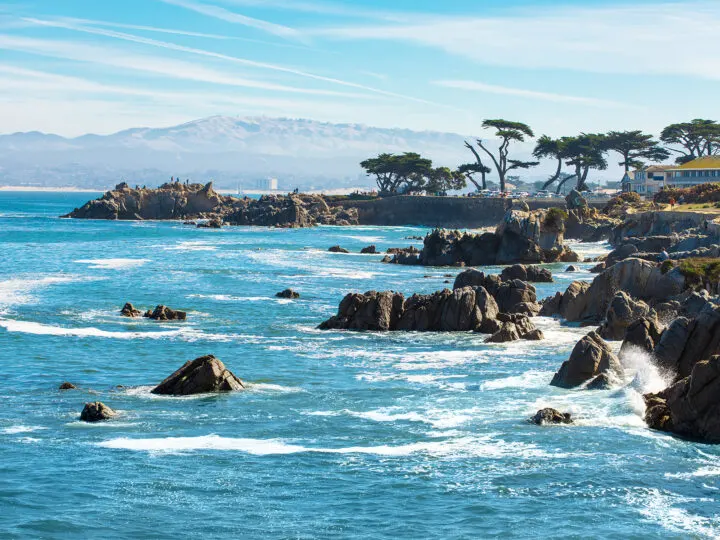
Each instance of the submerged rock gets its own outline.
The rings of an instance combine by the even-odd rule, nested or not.
[[[203,223],[197,224],[197,228],[202,228],[221,229],[224,224],[223,219],[219,217],[215,217]]]
[[[124,304],[124,305],[120,312],[122,316],[134,318],[135,317],[139,317],[142,315],[141,311],[134,308],[133,304],[128,302]]]
[[[163,305],[159,305],[152,311],[148,310],[143,316],[143,317],[161,321],[178,320],[186,320],[187,317],[187,313],[183,311],[175,310]]]
[[[551,424],[568,424],[573,423],[570,413],[562,413],[553,408],[542,408],[531,419],[532,422],[538,425]]]
[[[375,245],[371,245],[361,249],[360,253],[363,254],[377,254],[379,253]]]
[[[337,253],[341,253],[346,254],[350,253],[350,251],[337,245],[336,245],[329,248],[328,247],[328,252]]]
[[[297,292],[290,288],[289,288],[279,292],[274,295],[279,298],[290,299],[295,299],[300,298],[300,293]]]
[[[242,381],[226,368],[223,363],[212,355],[207,355],[188,362],[164,380],[150,392],[155,394],[170,395],[187,395],[203,393],[235,391],[245,389]]]
[[[66,382],[61,383],[58,388],[60,390],[67,390],[78,389],[75,385],[71,383],[66,381]]]
[[[572,265],[571,265],[567,267],[565,271],[566,272],[570,273],[571,272],[578,272],[579,270],[576,266]]]
[[[81,421],[90,422],[96,422],[110,419],[118,414],[103,403],[98,401],[99,402],[86,403],[81,413],[80,418]]]
[[[622,379],[623,369],[621,364],[608,345],[594,330],[579,340],[573,350],[569,359],[563,363],[560,369],[553,378],[550,385],[566,388],[574,388],[603,374],[609,377]]]
[[[689,375],[661,392],[644,396],[646,407],[645,420],[651,428],[711,443],[720,443],[720,356],[715,355],[708,360],[697,362]]]

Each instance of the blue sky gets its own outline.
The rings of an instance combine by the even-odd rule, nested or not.
[[[528,122],[537,132],[555,136],[614,129],[642,129],[657,133],[664,125],[697,117],[719,118],[720,60],[720,0],[693,0],[669,2],[642,0],[593,1],[507,0],[390,1],[278,0],[39,0],[0,2],[0,132],[39,130],[67,135],[107,133],[130,127],[171,125],[210,115],[290,116],[320,120],[477,134],[482,119],[501,117]]]

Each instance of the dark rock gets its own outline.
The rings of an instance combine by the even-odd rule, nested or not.
[[[618,262],[626,259],[633,256],[639,252],[638,248],[632,244],[623,244],[612,251],[607,257],[605,263],[608,268]]]
[[[120,312],[122,316],[134,318],[135,317],[139,317],[142,315],[141,311],[134,308],[133,304],[127,302],[123,307]]]
[[[608,345],[594,330],[581,339],[574,348],[569,359],[563,363],[560,369],[555,375],[550,384],[554,386],[565,388],[573,388],[579,386],[603,373],[610,377],[622,379],[623,367]]]
[[[571,265],[566,268],[565,272],[577,272],[580,270],[576,267],[577,266]]]
[[[522,335],[520,339],[534,341],[544,340],[544,336],[543,332],[539,329],[535,329]]]
[[[537,316],[542,308],[541,304],[534,302],[522,302],[517,304],[508,310],[509,314],[510,313],[522,314],[530,316]]]
[[[377,254],[379,253],[375,245],[371,245],[361,249],[360,253],[363,254]]]
[[[101,402],[93,402],[91,403],[86,403],[81,413],[80,418],[81,421],[90,422],[96,422],[110,419],[117,414],[110,408]]]
[[[645,420],[651,428],[710,443],[720,443],[720,356],[713,356],[708,360],[703,360],[696,363],[689,375],[661,392],[644,396],[646,407]]]
[[[648,315],[650,311],[649,306],[644,302],[634,300],[624,292],[621,291],[615,294],[611,301],[603,321],[599,329],[599,333],[601,337],[607,340],[620,340],[624,338],[628,327],[635,321]]]
[[[295,299],[300,298],[300,293],[297,292],[292,289],[285,289],[285,290],[278,292],[275,296],[279,298],[291,299]]]
[[[537,300],[535,287],[525,282],[516,279],[514,280],[502,282],[494,296],[501,312],[512,313],[515,307],[523,303],[535,303]]]
[[[605,373],[601,373],[595,377],[587,384],[586,389],[591,390],[606,390],[612,388],[612,382],[610,377]]]
[[[580,315],[586,306],[585,294],[590,287],[589,283],[582,281],[575,281],[568,287],[564,293],[556,293],[555,296],[547,298],[543,302],[543,306],[540,312],[540,316],[551,316],[558,315],[570,321],[580,321]]]
[[[485,340],[485,343],[502,343],[516,341],[521,339],[520,334],[515,324],[511,322],[502,322],[499,330]]]
[[[548,270],[535,265],[526,266],[521,264],[517,264],[504,269],[501,274],[501,278],[505,281],[517,279],[522,281],[533,282],[553,282],[552,273]]]
[[[242,381],[226,368],[220,360],[211,355],[207,355],[187,362],[153,389],[151,393],[165,395],[186,395],[215,392],[235,391],[245,389]]]
[[[61,390],[68,390],[77,389],[77,387],[73,384],[69,382],[64,382],[62,383],[61,383],[58,389]]]
[[[350,251],[337,245],[329,248],[328,251],[334,253],[341,253],[346,254],[350,253]]]
[[[221,229],[223,226],[223,222],[222,218],[218,217],[214,217],[205,222],[199,223],[197,225],[198,228],[202,228]]]
[[[620,356],[629,351],[632,347],[636,347],[646,352],[652,352],[662,336],[663,329],[656,317],[649,315],[636,320],[627,327],[625,335],[620,351]]]
[[[573,422],[570,413],[562,413],[552,408],[545,408],[538,411],[531,419],[532,422],[538,425],[551,424],[569,424]]]
[[[187,316],[187,313],[183,311],[175,310],[163,305],[157,305],[153,311],[149,310],[142,316],[154,320],[164,321],[175,320],[186,320]]]
[[[599,263],[590,269],[591,274],[592,273],[599,273],[603,272],[606,268],[606,264],[604,261]]]
[[[398,321],[403,312],[404,298],[401,293],[368,291],[364,294],[352,293],[345,296],[339,306],[337,315],[332,317],[320,325],[319,329],[339,329],[358,330],[387,331],[395,329]]]

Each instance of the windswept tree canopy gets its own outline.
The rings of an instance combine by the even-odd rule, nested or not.
[[[535,148],[533,152],[533,156],[539,159],[548,158],[556,160],[557,164],[555,173],[549,177],[547,181],[542,185],[542,189],[546,189],[552,184],[560,178],[562,171],[563,161],[565,157],[566,138],[554,139],[546,135],[542,135],[537,141]]]
[[[660,162],[670,157],[669,151],[659,145],[659,142],[654,140],[652,135],[644,134],[639,130],[634,131],[622,131],[624,132],[612,131],[606,135],[606,146],[608,149],[618,153],[622,158],[618,165],[624,167],[625,173],[629,171],[630,167],[639,168],[643,166],[645,161]]]
[[[359,164],[369,176],[375,176],[378,187],[381,194],[409,194],[424,191],[443,194],[451,190],[463,189],[466,185],[464,174],[445,167],[433,168],[431,159],[422,158],[418,153],[407,153],[401,154],[381,154],[375,158],[367,159]]]
[[[479,139],[476,141],[478,146],[489,156],[499,176],[501,191],[505,191],[506,176],[509,171],[516,169],[527,169],[538,164],[540,162],[528,162],[509,158],[509,147],[512,142],[524,142],[526,137],[533,138],[534,134],[532,130],[527,124],[501,119],[483,120],[482,127],[485,129],[490,129],[494,130],[494,134],[500,141],[500,146],[498,147],[497,154],[493,154],[484,144],[483,140]]]
[[[661,133],[660,140],[671,147],[667,149],[680,155],[676,159],[676,163],[684,163],[703,156],[717,155],[720,151],[720,125],[716,121],[703,119],[695,119],[689,122],[672,124],[664,128]]]
[[[575,173],[562,181],[564,183],[572,178],[576,178],[577,182],[577,190],[582,191],[587,189],[586,182],[590,169],[605,170],[609,166],[605,156],[608,149],[607,144],[607,137],[602,134],[583,134],[576,137],[571,137],[565,138],[565,159],[568,166],[574,167]]]

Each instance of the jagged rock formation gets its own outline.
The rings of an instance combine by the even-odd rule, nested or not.
[[[294,290],[289,288],[279,292],[274,295],[279,298],[290,299],[296,299],[300,298],[300,294]]]
[[[533,325],[528,316],[520,314],[515,314],[499,313],[496,320],[499,325],[496,330],[490,337],[485,340],[486,343],[501,343],[521,340],[539,340],[544,339],[542,332]],[[480,331],[491,327],[492,325],[486,324]]]
[[[66,382],[61,383],[58,388],[60,390],[70,390],[77,389],[76,385],[66,381]]]
[[[625,292],[619,290],[612,299],[608,308],[604,319],[598,331],[599,335],[604,339],[609,340],[620,340],[624,338],[628,327],[637,320],[649,314],[650,308],[646,303],[640,300],[634,300]]]
[[[351,252],[350,251],[338,245],[336,245],[329,248],[328,247],[328,252],[335,253],[349,254]]]
[[[153,389],[151,393],[166,395],[189,395],[201,393],[236,391],[245,389],[242,381],[226,368],[220,360],[211,355],[207,355],[187,362]]]
[[[133,318],[142,316],[142,312],[134,307],[133,304],[128,302],[123,307],[119,313],[123,316]]]
[[[163,305],[157,305],[153,311],[149,310],[142,316],[154,320],[162,321],[177,320],[186,320],[188,314],[184,311],[175,310]]]
[[[545,408],[538,411],[529,421],[538,425],[553,424],[568,424],[573,423],[570,413],[562,413],[553,408]]]
[[[206,219],[210,221],[199,226],[217,228],[222,227],[223,222],[232,225],[247,225],[289,227],[309,227],[317,224],[340,225],[353,225],[358,223],[356,209],[330,208],[321,196],[300,194],[263,196],[259,199],[239,198],[221,195],[214,191],[212,182],[205,185],[173,182],[164,184],[157,189],[139,188],[130,188],[127,183],[121,183],[98,199],[91,201],[64,216],[70,218],[122,220],[181,220]]]
[[[371,245],[361,249],[360,253],[363,254],[377,254],[379,253],[375,245]]]
[[[569,359],[564,362],[551,381],[550,385],[566,388],[573,388],[581,385],[586,382],[590,381],[588,388],[606,387],[606,381],[616,379],[622,379],[623,369],[621,364],[608,345],[594,330],[581,339],[574,348]],[[600,380],[593,386],[593,380],[603,375]]]
[[[594,208],[589,207],[586,199],[576,190],[572,190],[566,197],[566,205],[568,212],[568,217],[565,224],[565,236],[568,238],[578,239],[587,242],[595,242],[608,239],[616,226],[620,224],[621,220],[604,215]]]
[[[118,414],[103,403],[98,401],[96,402],[86,403],[81,413],[80,418],[81,421],[90,422],[96,422],[110,419]]]
[[[553,282],[552,274],[548,269],[533,265],[528,265],[516,264],[505,268],[501,273],[501,278],[505,281],[516,279],[528,282],[549,283]]]
[[[683,378],[668,388],[656,394],[648,394],[644,396],[646,407],[645,420],[651,428],[711,443],[720,443],[720,356],[714,355],[708,359],[697,362],[693,367],[689,375]]]
[[[425,237],[423,250],[415,257],[410,256],[396,257],[392,262],[403,264],[419,264],[427,266],[474,266],[502,264],[554,262],[558,261],[575,262],[580,260],[579,256],[563,245],[563,227],[562,216],[557,212],[541,210],[532,212],[510,210],[506,214],[494,233],[475,234],[436,229]]]
[[[653,351],[660,340],[664,329],[655,316],[651,315],[637,319],[627,326],[620,352],[621,358],[630,348],[635,347],[649,353]]]
[[[583,282],[575,282],[570,285],[564,294],[557,293],[554,297],[544,300],[541,315],[552,315],[559,314],[568,321],[577,321],[591,323],[599,323],[605,316],[610,302],[618,291],[623,291],[633,298],[656,304],[681,293],[686,289],[685,278],[677,268],[664,274],[658,264],[638,259],[630,258],[617,263],[596,276],[590,285]]]

